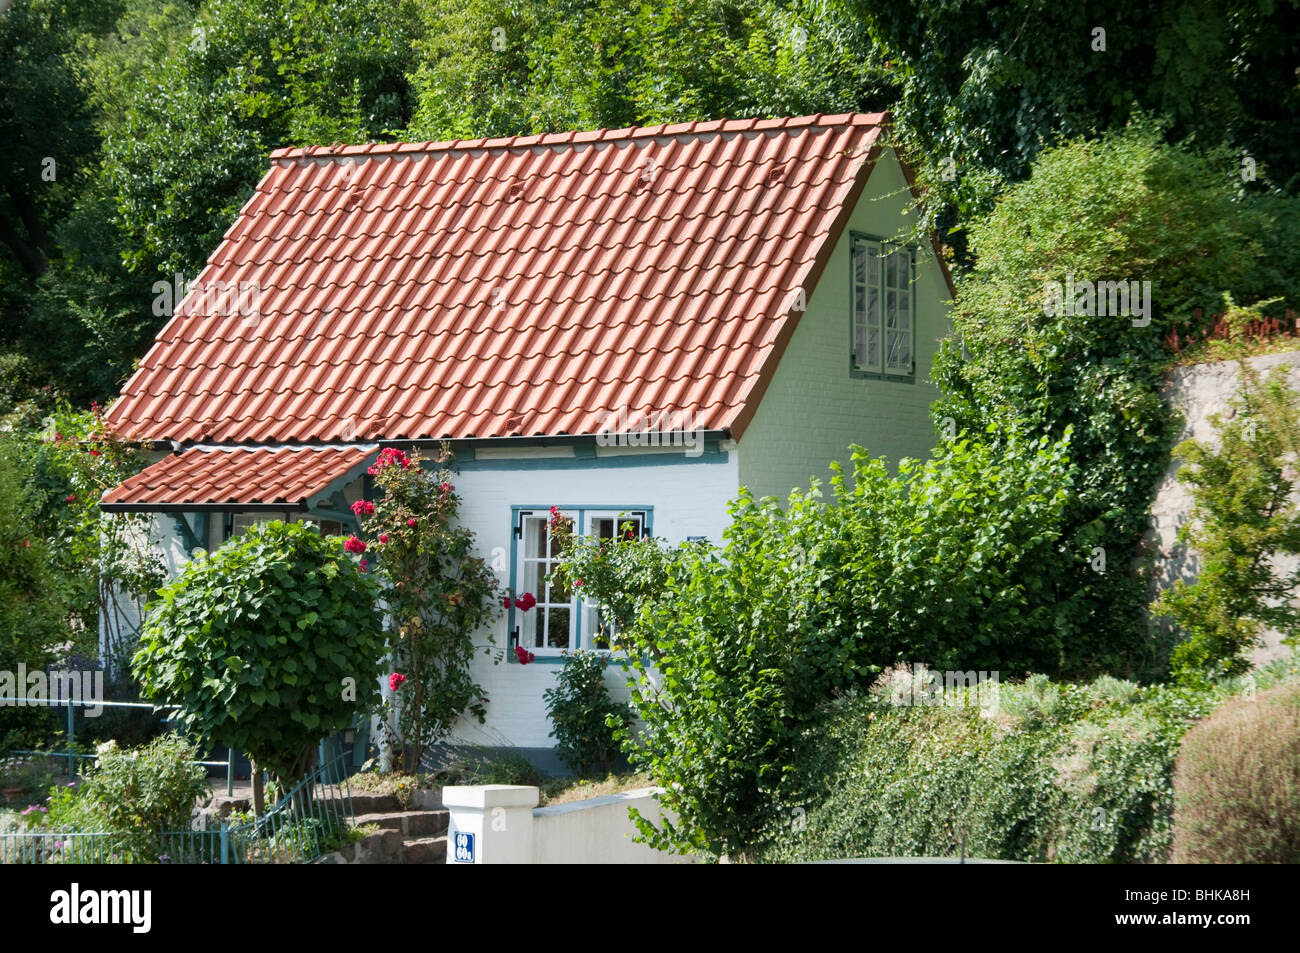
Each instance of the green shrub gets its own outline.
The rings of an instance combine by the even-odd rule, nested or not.
[[[374,705],[384,647],[375,582],[343,548],[343,539],[321,537],[313,526],[274,521],[257,525],[209,555],[187,563],[179,578],[163,588],[152,607],[133,666],[148,697],[179,705],[178,725],[205,743],[218,743],[246,753],[277,778],[286,791],[313,766],[320,738],[349,727],[358,710]]]
[[[1003,449],[961,439],[943,444],[929,462],[902,461],[895,476],[886,462],[855,448],[852,482],[837,469],[832,480],[834,505],[824,505],[819,490],[792,494],[783,508],[775,499],[756,501],[745,491],[732,506],[722,549],[692,542],[671,550],[653,541],[564,540],[560,571],[622,623],[617,643],[628,650],[633,708],[645,729],[623,735],[631,762],[666,787],[661,799],[675,817],[658,828],[640,820],[640,834],[656,847],[706,854],[744,856],[774,832],[802,784],[792,767],[802,734],[834,691],[868,685],[880,671],[900,661],[929,663],[936,668],[1025,670],[1058,666],[1061,654],[1059,609],[1035,575],[1058,546],[1058,527],[1072,477],[1065,438],[1053,444],[1004,434]],[[656,573],[658,589],[647,593],[638,582],[647,565]]]
[[[1300,685],[1288,684],[1248,697],[1234,699],[1186,734],[1179,753],[1174,778],[1175,799],[1173,861],[1177,863],[1300,863]]]
[[[1182,733],[1230,690],[1227,684],[1198,693],[1160,686],[1145,687],[1105,677],[1090,684],[1062,684],[1037,676],[1017,685],[1001,684],[996,709],[894,705],[881,690],[833,702],[806,736],[797,769],[807,781],[808,801],[787,814],[782,834],[760,859],[779,862],[870,856],[966,856],[1038,862],[1123,863],[1161,862],[1168,854],[1172,828],[1174,762]]]
[[[1063,528],[1063,545],[1039,567],[1035,577],[1055,594],[1064,658],[1060,671],[1075,677],[1108,672],[1162,676],[1169,646],[1137,638],[1145,628],[1146,585],[1127,569],[1148,528],[1148,508],[1166,468],[1173,431],[1161,393],[1170,353],[1163,339],[1172,329],[1213,315],[1226,291],[1244,305],[1281,295],[1294,305],[1300,289],[1276,260],[1295,251],[1269,245],[1284,209],[1263,200],[1240,200],[1230,173],[1234,157],[1198,148],[1165,145],[1156,129],[1135,126],[1093,141],[1077,141],[1043,151],[1030,178],[1008,190],[992,213],[969,230],[977,265],[960,282],[952,336],[935,360],[934,379],[945,394],[934,412],[960,429],[981,430],[995,422],[1029,433],[1059,435],[1073,428],[1071,454],[1078,473]],[[1048,282],[1063,283],[1073,281],[1150,281],[1151,311],[1144,317],[1102,316],[1092,313],[1045,313]]]
[[[611,768],[619,750],[615,732],[626,729],[630,719],[627,707],[613,702],[603,678],[609,657],[600,652],[565,652],[565,662],[558,675],[556,685],[545,691],[544,698],[553,727],[551,735],[557,739],[556,751],[563,762],[580,777],[589,777],[593,767],[602,778]]]
[[[526,785],[541,787],[546,781],[545,775],[530,761],[522,755],[503,752],[494,754],[485,759],[473,772],[472,783],[481,784]]]

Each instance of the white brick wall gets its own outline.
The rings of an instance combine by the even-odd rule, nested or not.
[[[726,521],[726,503],[736,495],[739,477],[734,451],[724,463],[585,469],[576,460],[574,468],[526,470],[474,470],[461,473],[453,479],[463,501],[461,522],[475,533],[483,556],[490,559],[494,546],[510,553],[511,506],[554,505],[562,508],[641,505],[654,507],[653,524],[655,536],[674,543],[699,535],[718,543]],[[474,675],[490,699],[485,726],[472,719],[462,719],[449,743],[551,748],[554,744],[541,693],[553,685],[559,665],[541,662],[524,665],[503,662],[496,665],[480,654],[474,664]],[[606,678],[616,699],[627,698],[623,672],[611,666]],[[504,613],[492,629],[499,650],[509,645]],[[509,582],[508,569],[500,576],[503,586]]]
[[[810,476],[828,481],[830,460],[840,460],[849,471],[848,444],[857,442],[874,456],[885,455],[895,461],[902,456],[928,457],[935,441],[928,408],[940,392],[927,380],[939,340],[950,330],[949,291],[928,242],[918,252],[916,300],[916,384],[855,378],[849,372],[851,301],[850,276],[850,231],[883,236],[903,236],[915,221],[906,181],[892,151],[883,153],[813,294],[755,416],[739,442],[741,481],[759,496],[774,495],[784,498],[793,487],[807,487]]]

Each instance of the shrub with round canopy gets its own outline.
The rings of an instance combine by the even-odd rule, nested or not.
[[[384,649],[376,586],[336,537],[322,537],[313,526],[274,521],[257,525],[209,555],[188,563],[179,577],[161,590],[151,609],[133,665],[146,694],[157,702],[180,705],[179,727],[206,742],[217,742],[248,754],[286,788],[312,768],[320,739],[347,727],[356,713],[374,704]]]

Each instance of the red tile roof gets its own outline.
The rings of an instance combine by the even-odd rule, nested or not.
[[[800,287],[809,294],[866,178],[885,114],[848,114],[772,120],[721,121],[504,139],[277,150],[267,173],[199,277],[198,285],[168,322],[107,417],[127,439],[215,443],[269,443],[598,433],[607,412],[693,412],[692,426],[740,434],[798,318],[787,319]],[[245,314],[220,290],[248,288]]]
[[[373,457],[376,445],[336,448],[310,447],[193,449],[165,457],[103,495],[100,506],[105,510],[146,510],[197,504],[213,506],[221,504],[259,505],[282,504],[295,508],[304,506],[309,498],[327,488],[332,482],[360,470]]]

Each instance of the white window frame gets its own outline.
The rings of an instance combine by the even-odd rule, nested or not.
[[[915,313],[915,285],[916,251],[912,245],[855,233],[851,237],[850,286],[850,371],[852,376],[914,381],[916,352]]]
[[[512,516],[515,551],[511,577],[514,599],[529,591],[537,601],[532,609],[525,611],[511,607],[507,621],[509,643],[533,653],[536,658],[560,658],[563,653],[578,650],[608,651],[608,635],[602,636],[602,628],[610,625],[602,622],[599,604],[583,598],[580,591],[567,591],[568,601],[557,601],[546,578],[553,568],[555,557],[550,544],[550,507],[515,507]],[[609,529],[610,521],[616,527],[632,521],[643,535],[651,532],[652,512],[651,507],[558,507],[562,515],[575,520],[574,534],[584,538]],[[561,612],[568,613],[568,643],[563,646],[545,644],[554,617]],[[507,660],[515,660],[511,650]],[[605,645],[596,645],[598,638]],[[537,533],[545,534],[540,541]]]

